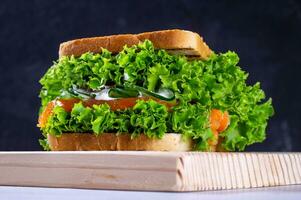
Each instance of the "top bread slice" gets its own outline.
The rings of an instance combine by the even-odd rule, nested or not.
[[[197,58],[202,59],[206,59],[213,53],[205,42],[204,42],[202,37],[198,34],[190,31],[174,29],[175,30],[166,30],[160,31],[148,32],[137,34],[126,34],[107,36],[87,38],[73,40],[65,42],[60,45],[59,52],[59,57],[72,55],[79,56],[87,52],[98,53],[100,52],[102,48],[106,49],[115,54],[121,51],[126,44],[129,47],[133,45],[137,45],[139,42],[143,42],[145,40],[150,40],[153,44],[155,48],[160,49],[164,49],[173,54],[178,54],[185,55],[189,57]]]

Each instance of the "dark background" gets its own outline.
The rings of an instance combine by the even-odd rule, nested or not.
[[[40,88],[38,81],[52,63],[52,61],[58,59],[58,47],[61,42],[72,39],[83,37],[107,35],[122,33],[136,33],[155,30],[176,28],[192,30],[201,34],[209,46],[216,52],[224,52],[228,50],[236,51],[241,58],[240,66],[250,74],[249,79],[250,85],[259,80],[268,97],[272,97],[276,113],[270,121],[267,132],[267,138],[264,143],[251,146],[246,150],[255,151],[301,151],[301,78],[301,41],[301,3],[293,0],[285,1],[181,1],[177,0],[171,1],[121,1],[93,1],[55,0],[51,1],[27,0],[22,1],[6,0],[1,0],[0,7],[0,150],[40,150],[38,140],[41,136],[40,131],[36,126],[40,102],[38,96]]]

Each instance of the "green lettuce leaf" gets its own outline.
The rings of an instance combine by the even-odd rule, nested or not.
[[[162,138],[166,132],[167,128],[166,124],[166,120],[168,116],[167,108],[163,105],[160,104],[152,100],[146,101],[139,100],[135,106],[133,107],[132,112],[130,118],[130,123],[134,130],[133,132],[133,136],[143,133],[149,137],[150,138]]]
[[[137,101],[136,105],[133,108],[122,111],[113,112],[107,104],[95,105],[92,108],[84,107],[82,103],[75,104],[71,112],[66,112],[62,107],[58,106],[54,108],[53,112],[46,125],[47,126],[41,130],[46,134],[53,134],[57,136],[61,135],[64,132],[89,133],[93,133],[97,135],[107,132],[126,133],[132,133],[133,138],[139,134],[144,134],[151,138],[162,138],[166,131],[166,121],[168,114],[166,107],[152,100],[147,101]]]
[[[44,128],[42,128],[43,133],[50,133],[55,135],[59,135],[65,132],[69,131],[69,124],[68,126],[70,119],[70,114],[63,109],[62,107],[56,106],[53,110],[52,114],[49,118]]]
[[[69,127],[70,132],[87,132],[91,131],[92,126],[91,125],[91,121],[93,118],[93,114],[94,114],[91,108],[87,107],[84,107],[82,103],[81,102],[76,104],[75,104],[70,114]]]
[[[39,139],[39,143],[45,151],[51,151],[51,149],[48,142],[47,138],[43,138],[45,139]]]
[[[123,67],[124,71],[127,75],[126,80],[126,85],[131,85],[146,86],[145,84],[148,78],[144,75],[147,73],[149,67],[153,66],[156,62],[156,52],[151,42],[147,40],[143,43],[138,44],[137,46],[135,45],[129,48],[124,46],[124,50],[119,53],[116,57],[117,63],[118,65]]]
[[[209,117],[209,110],[205,107],[200,104],[201,103],[182,105],[174,108],[174,112],[172,114],[172,129],[177,132],[179,132],[183,134],[185,138],[191,138],[197,141],[195,149],[204,151],[209,149],[209,140],[213,138],[213,134],[210,128]]]
[[[116,64],[116,58],[108,51],[102,48],[102,53],[98,54],[86,53],[78,57],[70,56],[72,57],[62,57],[56,62],[49,69],[39,82],[43,85],[40,94],[42,101],[42,106],[45,106],[48,102],[61,95],[62,91],[67,91],[74,86],[79,87],[77,88],[96,90],[100,88],[106,84],[110,84],[114,83],[121,84],[123,83],[123,68]]]
[[[93,105],[92,109],[93,109],[94,118],[91,121],[92,129],[95,134],[98,135],[105,132],[110,132],[108,131],[112,130],[112,126],[114,123],[114,119],[116,118],[114,112],[112,112],[111,113],[110,108],[107,104],[104,104],[100,105]]]

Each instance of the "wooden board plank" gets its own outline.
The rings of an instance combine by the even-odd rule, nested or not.
[[[229,189],[274,186],[282,185],[301,184],[301,153],[223,153],[189,152],[182,153],[170,152],[132,152],[128,151],[120,152],[111,152],[105,151],[103,152],[0,152],[0,185],[29,186],[61,187],[76,188],[116,189],[133,190],[168,191],[195,191]]]

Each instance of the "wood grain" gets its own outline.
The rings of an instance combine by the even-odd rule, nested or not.
[[[0,185],[29,186],[57,187],[80,188],[113,189],[136,190],[167,191],[196,191],[230,189],[261,187],[297,184],[301,184],[301,153],[213,153],[187,152],[183,153],[159,152],[111,152],[107,151],[101,152],[0,152]]]

